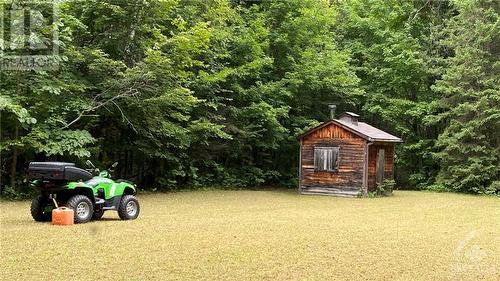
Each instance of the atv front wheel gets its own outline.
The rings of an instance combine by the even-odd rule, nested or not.
[[[77,223],[85,223],[91,220],[93,215],[93,206],[92,202],[87,196],[83,195],[75,195],[68,200],[66,206],[74,210],[74,222]]]
[[[49,206],[49,202],[47,198],[46,198],[41,195],[38,196],[32,200],[31,209],[30,207],[31,214],[34,220],[40,222],[46,222],[51,220],[51,209],[50,211],[46,210]]]
[[[118,210],[118,213],[119,217],[123,220],[130,220],[135,219],[138,217],[140,210],[140,206],[138,201],[136,197],[132,195],[126,195],[122,197]]]

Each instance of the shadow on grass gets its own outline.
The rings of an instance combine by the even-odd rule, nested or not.
[[[90,222],[108,221],[123,221],[119,218],[102,218],[98,220],[94,220]]]

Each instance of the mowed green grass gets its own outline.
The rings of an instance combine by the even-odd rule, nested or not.
[[[119,221],[116,212],[107,212],[103,220],[75,226],[53,226],[48,223],[35,223],[29,215],[29,202],[0,202],[1,238],[0,280],[500,280],[500,199],[441,193],[415,192],[396,192],[393,197],[370,199],[300,196],[291,191],[200,191],[165,194],[139,195],[142,210],[139,218],[134,221]]]

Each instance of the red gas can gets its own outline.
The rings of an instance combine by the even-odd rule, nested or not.
[[[60,208],[53,209],[52,212],[52,224],[55,225],[73,225],[74,223],[74,212],[72,209],[65,207],[58,207]]]

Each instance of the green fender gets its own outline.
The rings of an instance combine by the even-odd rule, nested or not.
[[[132,195],[136,193],[136,187],[132,184],[128,182],[115,182],[111,179],[99,177],[95,177],[89,181],[85,182],[71,182],[65,187],[69,190],[80,190],[84,193],[88,195],[92,195],[93,199],[98,193],[100,188],[104,190],[105,198],[102,199],[108,200],[114,197],[119,196],[121,197],[125,194],[132,194]]]

